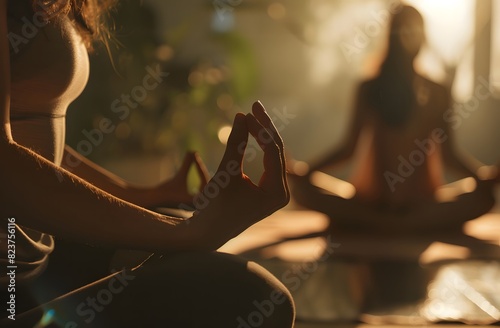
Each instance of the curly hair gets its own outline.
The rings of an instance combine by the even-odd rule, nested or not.
[[[8,3],[8,16],[10,21],[16,22],[21,22],[24,16],[32,17],[47,23],[54,21],[63,17],[69,17],[73,20],[88,48],[91,49],[93,40],[107,40],[109,37],[106,21],[106,12],[115,4],[116,0],[10,0]]]

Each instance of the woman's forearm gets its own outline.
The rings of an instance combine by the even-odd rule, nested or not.
[[[111,172],[110,172],[89,160],[70,147],[65,145],[65,150],[63,158],[69,160],[63,160],[61,167],[90,183],[95,186],[123,200],[142,206],[147,206],[149,202],[154,203],[158,203],[161,201],[154,199],[150,199],[157,196],[157,193],[151,192],[153,189],[133,185]]]
[[[160,206],[171,206],[182,203],[190,203],[193,197],[187,194],[187,176],[181,178],[184,180],[174,180],[164,181],[152,186],[140,186],[132,184],[111,172],[94,163],[83,156],[69,146],[65,146],[65,152],[61,166],[65,169],[101,189],[119,198],[142,207],[151,208]],[[186,155],[183,165],[187,165],[188,170],[191,164],[196,165],[195,161],[194,154]],[[189,162],[191,157],[193,157],[193,162]],[[202,172],[198,172],[201,178]]]

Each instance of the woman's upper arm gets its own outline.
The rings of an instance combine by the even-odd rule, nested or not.
[[[445,119],[447,111],[452,111],[452,101],[451,92],[443,87],[436,89],[439,91],[437,101],[440,101],[440,113],[439,122],[442,124],[438,128],[442,130],[445,137],[446,135],[446,139],[441,145],[442,151],[442,155],[445,162],[449,162],[453,160],[456,155],[456,150],[454,130],[448,119]]]
[[[10,131],[10,122],[9,118],[10,114],[10,65],[9,50],[7,34],[7,0],[0,0],[0,116],[1,122],[0,131],[1,135],[0,142],[7,141],[12,142],[12,137]]]
[[[483,164],[469,154],[458,147],[456,143],[454,127],[450,124],[449,120],[444,119],[446,111],[452,110],[452,100],[451,93],[448,89],[441,87],[439,100],[443,100],[440,106],[443,114],[440,118],[441,126],[439,127],[443,132],[443,136],[447,137],[441,144],[441,155],[445,166],[463,174],[476,177],[476,170]]]

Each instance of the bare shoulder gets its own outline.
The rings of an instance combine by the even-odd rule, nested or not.
[[[81,41],[71,22],[68,18],[63,18],[57,21],[36,25],[26,20],[24,28],[19,31],[9,32],[9,39],[14,64],[18,60],[26,59],[37,62],[42,65],[50,65],[73,56],[74,50],[73,46]]]
[[[11,60],[12,83],[27,89],[37,90],[36,86],[45,81],[49,83],[50,91],[41,98],[46,99],[54,99],[64,94],[69,86],[74,82],[76,78],[86,81],[87,75],[87,64],[88,58],[85,47],[81,38],[70,19],[66,17],[58,21],[35,27],[30,34],[22,34],[15,37],[16,42],[21,42],[26,47],[15,54],[17,43],[11,44],[14,53]],[[34,85],[28,83],[31,81],[39,81]]]

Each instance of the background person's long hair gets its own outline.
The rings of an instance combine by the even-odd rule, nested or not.
[[[403,6],[399,12],[393,16],[390,24],[388,48],[386,56],[381,66],[377,81],[372,100],[375,108],[384,122],[391,126],[401,126],[410,119],[416,102],[416,98],[413,83],[413,74],[408,74],[412,71],[407,69],[408,65],[413,65],[413,61],[416,53],[409,53],[402,43],[402,37],[406,36],[411,37],[411,27],[409,22],[418,22],[416,28],[423,30],[423,18],[417,10],[409,6]]]
[[[93,40],[100,40],[105,41],[109,39],[109,34],[106,22],[106,14],[108,9],[113,6],[116,0],[8,0],[8,13],[9,21],[14,24],[21,25],[25,22],[21,21],[25,17],[29,20],[34,17],[36,13],[42,13],[38,16],[48,21],[47,22],[55,20],[65,16],[69,16],[73,18],[80,33],[88,48],[91,49]]]

